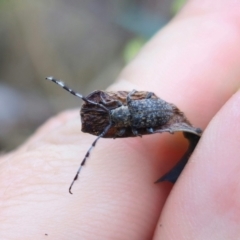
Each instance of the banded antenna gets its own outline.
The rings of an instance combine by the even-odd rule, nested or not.
[[[97,137],[91,145],[91,146],[88,150],[78,169],[78,170],[69,188],[69,193],[72,194],[71,190],[74,183],[78,178],[79,175],[82,168],[85,164],[87,159],[88,159],[93,148],[95,147],[98,140],[104,136],[112,126],[112,122],[110,117],[109,119],[109,123],[105,128],[101,134]],[[84,101],[91,104],[95,105],[103,109],[110,114],[110,110],[103,105],[99,103],[97,103],[87,99],[87,98],[80,94],[81,93],[76,92],[67,86],[66,87],[65,83],[60,80],[55,79],[54,77],[50,76],[51,77],[46,77],[46,79],[53,82],[61,87],[67,91],[75,96],[80,98]]]

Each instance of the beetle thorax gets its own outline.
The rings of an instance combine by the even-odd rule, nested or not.
[[[130,114],[128,106],[122,106],[120,107],[119,107],[115,109],[111,110],[111,119],[115,124],[116,127],[126,127],[130,126]]]

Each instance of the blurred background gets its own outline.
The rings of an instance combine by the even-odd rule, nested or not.
[[[80,101],[50,82],[44,80],[46,76],[53,76],[62,80],[69,86],[85,95],[96,89],[104,89],[110,85],[127,62],[131,60],[148,39],[169,21],[179,10],[186,0],[88,0],[89,1],[77,0],[0,0],[0,151],[3,152],[11,150],[20,144],[40,125],[51,116],[64,109],[80,107]]]

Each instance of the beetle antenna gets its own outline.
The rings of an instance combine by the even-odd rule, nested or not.
[[[84,96],[79,93],[76,92],[67,86],[66,87],[65,83],[60,80],[53,78],[55,77],[49,76],[51,77],[46,77],[47,80],[51,81],[60,86],[64,89],[69,92],[75,96],[79,97],[80,98],[84,101],[87,102],[87,100]]]
[[[79,175],[82,168],[86,162],[86,161],[89,157],[92,150],[96,145],[96,144],[100,138],[102,138],[108,131],[111,127],[112,125],[111,121],[110,123],[98,137],[96,138],[87,152],[79,167],[77,172],[69,188],[69,193],[72,194],[71,190],[74,183],[78,178]]]
[[[60,86],[67,91],[73,95],[80,98],[84,101],[90,104],[96,105],[97,106],[103,109],[107,112],[109,113],[109,109],[108,109],[102,104],[89,100],[81,94],[77,92],[76,92],[67,86],[65,84],[63,81],[53,78],[55,77],[49,76],[51,77],[46,77],[47,80],[51,81]]]

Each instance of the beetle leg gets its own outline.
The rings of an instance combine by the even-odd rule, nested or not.
[[[147,132],[150,133],[154,133],[154,132],[153,128],[147,128]]]
[[[113,104],[111,103],[116,103],[117,105],[117,107],[119,107],[123,105],[119,100],[112,100],[107,102],[103,97],[103,93],[101,93],[100,96],[101,101],[104,105],[108,106],[107,105]]]
[[[138,133],[137,129],[132,127],[131,130],[132,128],[132,133],[136,136],[142,137],[142,135]]]
[[[170,128],[167,128],[163,129],[155,130],[154,133],[160,133],[169,132],[170,134],[174,134],[174,131]]]
[[[115,137],[121,137],[125,134],[126,130],[126,128],[122,128],[118,130]]]
[[[132,101],[131,97],[136,91],[137,90],[132,90],[132,91],[128,93],[127,98],[127,104],[128,106],[131,101]]]
[[[150,99],[153,95],[153,92],[148,92],[146,96],[146,99]]]

